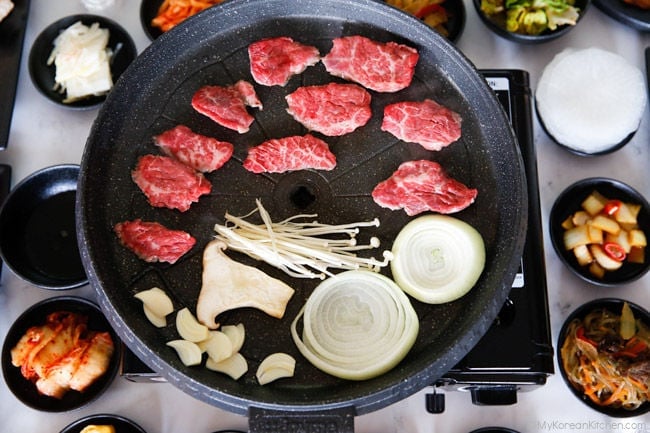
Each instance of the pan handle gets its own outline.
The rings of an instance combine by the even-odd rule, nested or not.
[[[353,407],[343,407],[331,410],[321,411],[297,411],[277,410],[253,407],[251,406],[248,411],[249,425],[249,433],[268,433],[301,432],[346,433],[354,433],[354,421],[355,411]]]

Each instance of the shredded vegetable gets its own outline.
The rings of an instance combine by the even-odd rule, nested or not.
[[[110,34],[108,29],[101,28],[97,22],[87,26],[79,21],[67,28],[56,37],[53,43],[54,47],[47,61],[47,65],[54,64],[56,69],[54,89],[66,94],[64,102],[69,103],[93,95],[102,95],[111,90],[113,83],[110,67],[110,60],[113,53],[108,46]]]
[[[156,16],[151,22],[152,26],[156,27],[165,32],[177,25],[186,19],[210,7],[222,2],[224,0],[164,0],[160,7]]]
[[[336,377],[351,380],[365,380],[382,374],[394,367],[405,357],[415,342],[419,329],[418,318],[408,298],[392,280],[380,274],[367,271],[346,271],[326,280],[316,287],[291,325],[292,337],[300,352],[317,368]],[[298,330],[302,318],[302,333]]]
[[[323,279],[334,274],[329,269],[355,270],[363,268],[375,271],[388,265],[391,255],[389,251],[384,251],[382,260],[357,256],[356,251],[378,248],[380,244],[379,239],[375,237],[371,238],[369,244],[358,244],[356,237],[362,227],[379,227],[379,220],[338,225],[323,224],[311,219],[318,216],[314,214],[300,214],[279,222],[273,222],[260,200],[256,200],[257,208],[247,215],[240,217],[225,213],[226,225],[215,224],[216,238],[226,243],[229,249],[242,252],[255,259],[264,261],[282,270],[290,276],[298,278],[318,278]],[[258,225],[244,220],[258,212],[263,222]]]
[[[583,319],[575,319],[569,324],[565,340],[561,349],[562,365],[569,381],[588,398],[598,405],[633,410],[650,400],[650,370],[648,366],[650,359],[650,329],[639,320],[629,316],[632,311],[624,303],[622,316],[603,309],[598,309],[591,312]],[[630,338],[621,337],[620,329],[626,337],[630,334],[629,327],[635,328]],[[634,323],[622,323],[631,321]]]

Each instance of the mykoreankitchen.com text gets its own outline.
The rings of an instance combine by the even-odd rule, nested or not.
[[[559,431],[574,432],[576,431],[594,433],[592,432],[635,433],[650,433],[650,422],[643,421],[609,420],[606,421],[598,420],[572,421],[552,420],[537,420],[537,430],[547,432],[561,432]]]

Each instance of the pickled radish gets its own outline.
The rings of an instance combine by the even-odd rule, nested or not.
[[[605,151],[625,141],[627,137],[638,129],[647,101],[647,96],[644,77],[640,69],[631,64],[620,55],[596,48],[589,48],[581,50],[568,49],[561,52],[545,67],[538,84],[535,96],[537,111],[546,130],[552,138],[560,144],[579,152],[591,154]]]

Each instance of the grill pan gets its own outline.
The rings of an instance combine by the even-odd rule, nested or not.
[[[487,330],[508,295],[522,253],[527,219],[526,180],[515,137],[501,106],[477,70],[455,47],[418,20],[383,3],[370,0],[234,0],[206,10],[156,39],[121,76],[95,119],[83,156],[77,194],[78,237],[84,266],[103,310],[126,345],[151,367],[171,383],[200,400],[235,413],[249,416],[250,431],[279,431],[289,423],[314,424],[332,431],[353,431],[354,416],[374,411],[400,400],[429,385],[460,361]],[[220,323],[244,323],[248,334],[242,353],[249,361],[249,372],[237,382],[201,367],[185,368],[165,342],[177,338],[172,319],[160,330],[148,323],[133,293],[158,285],[170,294],[177,310],[185,306],[194,312],[201,284],[201,257],[203,248],[214,236],[213,225],[224,222],[225,212],[243,216],[253,209],[259,197],[275,221],[299,213],[316,213],[320,222],[335,224],[379,218],[381,226],[362,235],[380,237],[383,249],[389,249],[396,234],[411,219],[403,212],[379,208],[369,195],[373,187],[392,173],[403,160],[431,159],[439,162],[452,177],[480,191],[475,204],[455,215],[476,227],[485,239],[488,260],[482,276],[470,293],[455,302],[434,306],[413,302],[420,319],[420,335],[407,357],[393,370],[377,378],[359,382],[336,379],[313,368],[299,353],[290,338],[289,325],[318,281],[291,279],[276,269],[229,251],[232,258],[258,267],[296,288],[283,320],[273,319],[253,309],[241,309],[220,315]],[[205,84],[229,85],[242,78],[251,81],[246,46],[264,37],[285,35],[319,48],[323,56],[330,50],[332,38],[357,34],[416,47],[421,55],[411,87],[393,94],[372,93],[373,117],[367,125],[344,137],[326,138],[337,157],[337,168],[327,173],[305,170],[292,173],[253,175],[240,166],[249,148],[267,139],[307,132],[287,114],[283,96],[301,86],[341,80],[328,76],[321,63],[293,78],[285,87],[255,87],[265,109],[251,111],[257,119],[247,134],[230,133],[191,109],[191,95]],[[185,212],[150,207],[129,176],[139,156],[157,152],[151,137],[179,123],[235,144],[234,158],[218,171],[208,175],[214,190]],[[421,100],[429,96],[463,116],[463,137],[440,152],[428,152],[418,145],[401,142],[379,129],[384,105],[401,100]],[[120,245],[112,230],[115,223],[136,218],[160,222],[170,228],[187,230],[199,240],[194,249],[174,265],[147,264]],[[296,376],[261,387],[253,375],[264,355],[278,351],[288,352],[297,358]]]

